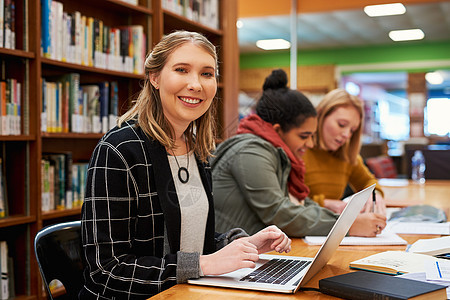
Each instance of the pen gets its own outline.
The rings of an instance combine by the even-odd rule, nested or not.
[[[373,203],[372,212],[375,213],[376,199],[375,188],[372,192],[372,201]]]
[[[438,261],[436,261],[436,265],[439,275],[440,278],[442,278],[442,276],[439,265]]]

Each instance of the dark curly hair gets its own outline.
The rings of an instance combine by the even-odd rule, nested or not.
[[[316,117],[317,113],[313,105],[305,95],[296,90],[292,90],[287,87],[288,78],[286,73],[281,69],[276,69],[266,78],[263,87],[263,93],[256,107],[256,114],[263,119],[263,120],[272,124],[279,124],[282,130],[286,132],[295,127],[301,126],[306,119],[310,117]]]

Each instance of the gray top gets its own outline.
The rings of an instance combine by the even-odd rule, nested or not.
[[[288,184],[288,179],[291,166],[290,161],[283,149],[274,147],[270,142],[252,134],[239,134],[225,141],[219,145],[211,161],[213,180],[213,188],[216,224],[216,231],[222,231],[234,227],[240,227],[251,235],[269,225],[275,224],[288,235],[294,237],[301,237],[307,235],[327,235],[339,216],[331,211],[318,205],[307,197],[302,205],[295,204],[289,199]]]

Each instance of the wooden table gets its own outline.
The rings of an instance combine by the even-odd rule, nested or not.
[[[151,298],[153,299],[206,299],[212,299],[216,300],[227,299],[265,299],[269,300],[302,299],[337,299],[314,291],[301,291],[294,294],[281,294],[266,292],[261,292],[233,289],[196,286],[187,284],[179,284]],[[422,187],[411,183],[407,186],[401,187],[384,187],[385,197],[390,206],[396,204],[402,207],[405,203],[414,204],[428,204],[450,211],[450,181],[446,181],[428,180]],[[318,288],[318,282],[320,279],[350,272],[349,262],[380,252],[390,250],[405,250],[406,246],[340,246],[325,267],[306,284],[306,287],[313,287]],[[296,256],[313,257],[319,249],[319,246],[311,246],[307,244],[301,239],[293,239],[292,246],[292,250],[289,255]],[[416,235],[401,235],[409,244],[424,236]],[[427,235],[426,238],[439,237],[435,236]]]
[[[413,183],[410,179],[408,186],[392,187],[383,186],[384,196],[387,206],[397,207],[401,207],[413,205],[426,204],[440,208],[444,210],[448,217],[450,213],[450,180],[427,180],[424,185]]]

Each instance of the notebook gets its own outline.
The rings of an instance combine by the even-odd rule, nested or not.
[[[196,279],[187,280],[189,284],[246,289],[285,293],[295,293],[299,288],[305,284],[318,272],[325,266],[341,242],[366,202],[370,197],[375,185],[369,187],[351,196],[350,200],[330,231],[324,243],[319,250],[314,258],[308,257],[299,257],[280,255],[261,254],[255,268],[245,268],[232,272],[217,276],[206,276]],[[287,276],[280,280],[281,275]],[[275,269],[271,268],[276,265]]]

